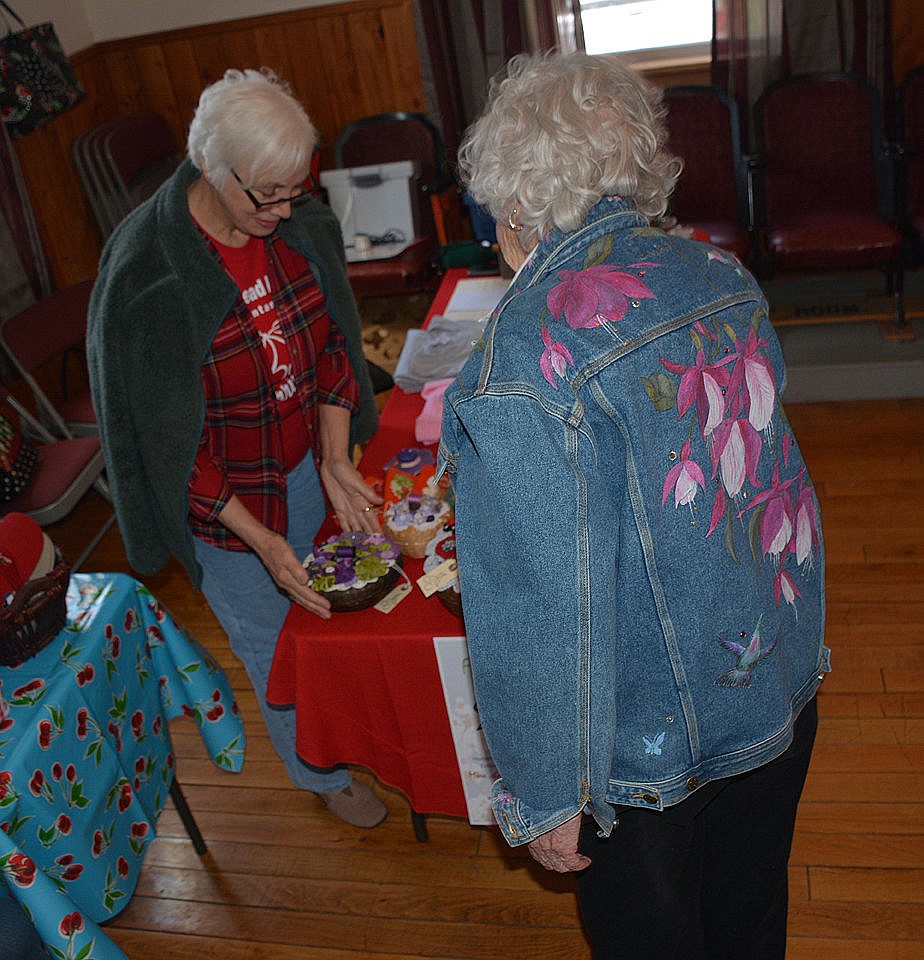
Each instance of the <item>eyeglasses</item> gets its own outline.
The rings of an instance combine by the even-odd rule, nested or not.
[[[306,183],[310,187],[290,196],[271,200],[260,200],[244,183],[234,169],[230,167],[230,172],[245,194],[257,210],[273,207],[288,203],[296,206],[308,200],[316,185],[313,177],[310,173]]]

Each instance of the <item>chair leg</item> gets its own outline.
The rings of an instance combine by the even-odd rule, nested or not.
[[[175,775],[169,789],[170,796],[185,828],[193,844],[195,850],[200,856],[206,853],[206,844],[181,789]]]
[[[879,325],[880,333],[883,339],[890,341],[912,341],[916,339],[914,327],[907,322],[904,299],[904,265],[900,256],[897,261],[886,266],[887,276],[887,292],[892,295],[894,306],[894,319],[889,322],[882,321]]]
[[[78,572],[87,559],[115,522],[117,516],[113,512],[87,545],[72,566],[71,570],[72,574]]]
[[[902,253],[900,253],[898,262],[895,268],[894,277],[894,294],[896,317],[896,325],[900,328],[904,328],[906,320],[904,302],[904,266],[901,260]]]

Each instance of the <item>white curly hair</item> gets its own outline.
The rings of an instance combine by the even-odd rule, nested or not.
[[[492,80],[487,104],[481,117],[467,130],[459,151],[459,173],[474,201],[489,211],[497,222],[506,222],[515,209],[517,222],[525,228],[518,237],[525,249],[553,226],[565,231],[577,229],[591,207],[604,196],[620,196],[633,201],[640,213],[652,223],[663,218],[682,165],[680,160],[667,152],[662,93],[613,55],[547,53],[514,56],[504,74]]]

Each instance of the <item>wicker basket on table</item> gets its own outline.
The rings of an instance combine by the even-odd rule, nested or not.
[[[411,493],[396,503],[386,507],[383,513],[382,522],[383,531],[401,550],[404,555],[416,558],[425,558],[427,545],[444,523],[450,519],[452,511],[448,504],[441,499],[426,495]],[[415,518],[410,523],[409,518]]]
[[[4,607],[0,616],[0,666],[17,666],[34,656],[42,649],[59,633],[66,623],[66,595],[69,584],[71,568],[60,552],[56,549],[56,562],[52,570],[44,576],[30,580],[17,590],[11,603]]]
[[[424,572],[429,573],[435,570],[446,562],[456,560],[455,537],[455,528],[454,519],[445,524],[427,544],[425,549]],[[457,617],[463,617],[459,581],[457,576],[436,590],[436,596],[444,607]]]
[[[381,534],[369,534],[356,531],[335,535],[322,543],[302,562],[309,574],[309,586],[329,600],[333,612],[359,611],[374,605],[382,599],[394,588],[402,574],[402,558],[398,547]]]

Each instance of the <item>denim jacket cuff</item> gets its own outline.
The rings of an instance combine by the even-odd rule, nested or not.
[[[584,801],[580,801],[576,805],[562,809],[550,810],[533,810],[509,792],[504,782],[501,778],[494,783],[492,794],[492,807],[495,818],[508,845],[517,846],[529,843],[546,833],[570,820],[584,808]]]

